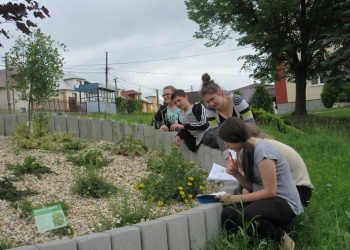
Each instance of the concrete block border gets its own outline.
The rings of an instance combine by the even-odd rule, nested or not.
[[[222,209],[221,203],[211,203],[187,210],[174,215],[167,216],[156,219],[135,224],[131,226],[113,229],[101,233],[97,233],[76,237],[72,239],[66,239],[53,241],[34,245],[12,248],[12,250],[89,250],[97,249],[102,250],[155,250],[200,249],[204,247],[206,241],[221,234],[221,223],[220,216]],[[111,120],[71,117],[64,115],[54,115],[50,121],[50,132],[52,133],[58,129],[62,132],[74,131],[76,137],[117,142],[124,136],[132,135],[144,142],[151,149],[158,150],[164,147],[166,152],[171,152],[173,139],[176,133],[170,132],[162,132],[144,124],[130,123]],[[179,149],[185,160],[190,161],[192,160],[205,169],[210,170],[213,162],[224,165],[224,160],[219,150],[214,149],[201,145],[196,153],[190,152],[183,143]],[[27,117],[22,115],[0,115],[0,135],[5,136],[12,136],[14,124],[26,121]],[[237,183],[227,182],[221,190],[230,191],[237,187]]]

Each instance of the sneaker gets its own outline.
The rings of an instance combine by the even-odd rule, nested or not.
[[[295,245],[294,241],[290,238],[288,234],[284,232],[283,236],[280,242],[279,249],[282,250],[294,250],[295,246]]]

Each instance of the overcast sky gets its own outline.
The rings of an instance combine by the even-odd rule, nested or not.
[[[244,61],[236,59],[240,56],[254,53],[251,48],[238,47],[235,38],[228,40],[223,46],[209,48],[203,45],[207,40],[194,39],[193,35],[198,29],[198,25],[189,19],[187,15],[187,10],[183,0],[91,0],[51,1],[36,0],[48,9],[51,17],[43,20],[33,19],[46,35],[50,35],[56,41],[63,43],[67,46],[68,51],[63,54],[65,59],[64,71],[73,73],[91,82],[106,83],[105,69],[106,65],[106,52],[108,52],[108,86],[114,86],[114,79],[117,79],[117,88],[141,90],[143,96],[154,95],[156,89],[162,90],[163,86],[170,85],[189,91],[196,91],[200,89],[201,83],[201,75],[206,71],[223,89],[230,90],[242,87],[253,83],[253,79],[249,78],[249,72],[239,71]],[[16,37],[10,40],[4,40],[3,35],[0,39],[5,48],[0,48],[1,55],[10,49]],[[15,26],[13,24],[7,28],[14,36],[19,35],[14,30]],[[0,62],[0,68],[4,68],[4,63]],[[5,0],[0,0],[0,2],[9,2]]]

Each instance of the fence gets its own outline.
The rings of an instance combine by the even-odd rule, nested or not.
[[[173,215],[163,217],[153,220],[140,223],[125,227],[110,230],[100,233],[96,233],[77,237],[70,239],[59,240],[35,245],[18,247],[12,249],[31,250],[91,250],[95,249],[104,250],[136,250],[140,249],[161,250],[197,249],[203,247],[207,241],[221,233],[221,227],[220,216],[222,209],[221,203],[214,203],[204,205]],[[170,152],[175,134],[172,132],[164,132],[157,130],[150,126],[136,123],[118,122],[114,120],[83,118],[75,116],[57,115],[51,117],[49,126],[51,134],[57,130],[64,132],[74,131],[76,137],[87,139],[102,140],[114,142],[120,141],[123,136],[133,135],[137,139],[142,140],[149,148],[157,150],[164,148],[166,152]],[[179,148],[179,150],[187,161],[192,160],[205,169],[209,171],[214,162],[224,166],[224,160],[219,150],[214,149],[201,145],[196,153],[189,151],[183,142]],[[20,123],[28,121],[28,114],[18,114],[16,115],[0,115],[0,135],[9,136],[13,135],[13,130],[15,123]],[[231,193],[238,183],[232,182],[227,182],[222,190]]]

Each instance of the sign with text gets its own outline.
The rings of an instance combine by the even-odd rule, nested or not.
[[[58,228],[62,227],[67,226],[66,219],[64,213],[60,204],[59,204],[51,206],[42,208],[33,210],[33,211],[35,222],[39,232],[40,233]]]

